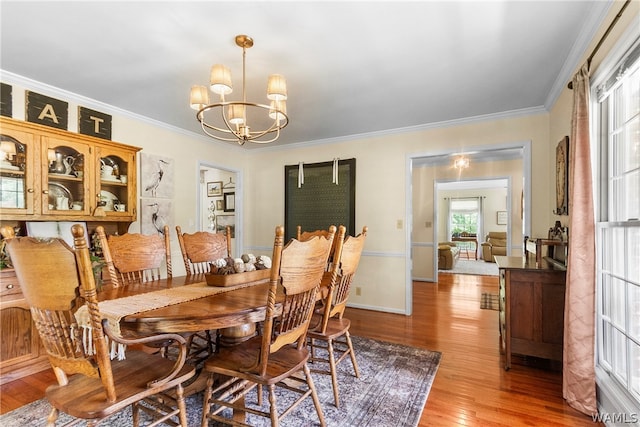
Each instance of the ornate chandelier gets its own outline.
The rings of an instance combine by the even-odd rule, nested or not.
[[[190,106],[197,111],[196,117],[205,133],[213,138],[224,141],[237,142],[241,145],[248,141],[256,143],[269,143],[278,139],[281,130],[287,125],[289,120],[286,111],[287,92],[285,79],[282,75],[274,74],[269,76],[267,87],[267,97],[271,105],[247,102],[246,97],[246,49],[251,48],[254,42],[252,38],[246,35],[239,35],[235,37],[236,45],[242,48],[243,53],[242,66],[242,101],[226,101],[224,96],[232,93],[231,71],[228,67],[218,64],[212,66],[210,76],[210,90],[220,96],[220,102],[210,103],[207,88],[199,85],[192,86],[190,96]]]

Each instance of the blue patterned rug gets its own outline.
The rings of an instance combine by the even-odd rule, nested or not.
[[[340,384],[341,408],[334,407],[330,375],[312,374],[321,401],[327,426],[365,426],[369,427],[406,426],[417,426],[440,362],[442,353],[358,337],[352,337],[360,372],[360,378],[355,378],[349,358],[338,365]],[[0,416],[0,427],[45,426],[50,406],[43,399]],[[302,427],[319,425],[311,399],[306,399],[294,412],[285,417],[281,426]],[[189,427],[200,426],[202,409],[202,393],[187,397]],[[99,425],[109,427],[120,427],[132,425],[130,413],[127,409]],[[262,426],[271,424],[267,420],[249,415],[248,421],[251,425]],[[65,415],[61,415],[58,424],[70,419]],[[255,399],[249,396],[247,400],[248,405]],[[287,399],[279,394],[278,398]]]

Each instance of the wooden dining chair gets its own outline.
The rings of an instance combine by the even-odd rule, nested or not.
[[[310,360],[314,366],[316,362],[325,363],[328,369],[313,368],[312,372],[327,374],[331,375],[335,406],[339,408],[339,396],[337,372],[337,365],[348,356],[350,356],[355,376],[359,378],[359,372],[354,350],[349,332],[350,324],[349,319],[343,317],[350,291],[351,284],[359,263],[364,245],[368,228],[364,226],[361,234],[356,237],[348,236],[344,241],[340,240],[340,235],[344,236],[345,228],[341,226],[338,233],[336,250],[327,297],[323,302],[323,312],[314,314],[308,334],[308,340],[311,350]],[[323,352],[317,352],[319,348]]]
[[[305,241],[313,237],[317,236],[321,236],[327,238],[329,234],[329,229],[320,229],[308,231],[303,231],[301,226],[299,224],[297,227],[297,240],[301,241]],[[330,271],[330,266],[332,262],[334,256],[337,240],[334,238],[328,260],[326,271]]]
[[[225,233],[196,232],[192,234],[183,233],[180,226],[176,226],[177,234],[185,267],[187,274],[192,274],[205,273],[210,271],[210,263],[218,259],[231,257],[231,228],[227,225]]]
[[[60,412],[85,421],[91,426],[131,405],[132,411],[132,425],[138,426],[141,420],[140,411],[157,420],[172,420],[174,425],[187,426],[186,411],[182,384],[195,374],[195,368],[185,364],[186,346],[183,338],[176,334],[164,334],[136,339],[121,338],[111,333],[107,320],[101,321],[93,272],[83,227],[75,224],[72,228],[75,250],[70,248],[62,239],[37,239],[29,237],[8,238],[7,250],[10,255],[24,296],[30,307],[34,322],[58,382],[46,388],[46,398],[52,407],[47,419],[47,426],[54,426]],[[178,351],[179,357],[174,361],[131,348],[138,344],[147,344],[157,340],[164,342],[171,341]],[[83,335],[84,328],[79,327],[74,316],[75,311],[86,303],[90,318],[89,339]],[[110,360],[109,343],[124,344],[128,347],[124,360]]]
[[[310,354],[306,342],[306,334],[313,311],[320,280],[323,274],[336,229],[333,225],[328,237],[316,237],[304,242],[292,238],[283,249],[284,227],[278,226],[275,234],[269,290],[265,297],[267,301],[266,315],[262,334],[232,347],[224,347],[205,362],[204,371],[209,374],[204,399],[202,426],[207,426],[209,418],[226,424],[243,425],[222,416],[221,412],[226,408],[270,418],[272,426],[278,426],[281,419],[306,398],[311,396],[321,425],[325,425],[324,416],[307,363]],[[258,407],[246,405],[245,395],[258,386],[268,388],[269,412],[262,411]],[[277,408],[275,388],[280,387],[300,394],[283,412]],[[231,378],[223,381],[214,388],[214,380],[221,375]],[[281,308],[276,303],[276,294],[285,296]],[[299,384],[299,388],[291,384]]]
[[[166,277],[172,278],[172,269],[169,228],[166,224],[162,235],[157,234],[147,235],[135,233],[128,233],[121,235],[111,235],[107,236],[102,225],[95,228],[100,243],[110,282],[113,287],[126,286],[132,284],[151,283],[161,278],[163,274],[163,263],[166,267]],[[188,356],[189,362],[198,361],[204,344],[200,342],[198,333],[182,333],[183,337],[187,340]],[[163,356],[169,357],[168,351],[170,348],[160,343],[152,343],[149,347],[159,350]]]
[[[210,263],[218,259],[231,257],[231,227],[227,225],[225,233],[196,232],[192,234],[187,233],[183,233],[180,226],[176,226],[176,230],[185,268],[186,274],[196,274],[209,272],[211,268]],[[219,332],[207,330],[192,335],[189,341],[190,349],[189,354],[189,358],[193,363],[198,364],[213,354],[217,345],[219,344]]]
[[[321,300],[326,299],[329,283],[330,282],[332,266],[338,240],[337,235],[336,235],[333,241],[324,274],[321,282],[319,298]],[[303,231],[301,226],[297,225],[297,240],[301,241],[305,241],[317,236],[321,236],[326,238],[329,234],[329,229],[320,229],[308,231]]]
[[[128,233],[121,235],[112,235],[106,236],[103,226],[98,226],[96,230],[102,250],[110,281],[113,287],[123,286],[132,283],[143,283],[153,281],[161,278],[163,261],[166,266],[166,277],[172,277],[171,253],[170,244],[169,227],[165,224],[163,235],[146,235],[135,233]]]

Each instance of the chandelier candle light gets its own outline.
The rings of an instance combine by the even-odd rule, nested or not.
[[[226,101],[224,96],[232,93],[231,71],[228,67],[218,64],[212,66],[210,77],[210,90],[220,96],[220,102],[210,103],[207,89],[203,86],[195,85],[191,87],[190,102],[191,108],[197,110],[196,116],[206,134],[218,140],[233,142],[237,142],[241,145],[248,141],[256,143],[269,143],[278,139],[281,130],[287,125],[289,120],[286,111],[287,92],[285,79],[282,75],[274,74],[269,76],[267,87],[267,97],[271,105],[247,102],[246,97],[246,49],[253,47],[253,39],[246,35],[239,35],[235,37],[235,43],[243,50],[242,69],[242,101]],[[250,124],[254,126],[253,130]]]

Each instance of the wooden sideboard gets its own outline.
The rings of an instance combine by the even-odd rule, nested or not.
[[[535,357],[557,361],[562,361],[566,269],[543,259],[538,263],[534,257],[516,257],[496,256],[495,260],[499,268],[499,322],[501,351],[504,355],[504,370],[511,369],[512,354]]]
[[[38,333],[32,321],[29,307],[25,300],[13,269],[2,269],[0,273],[0,343],[0,385],[48,368],[50,367],[48,359],[41,346]]]

